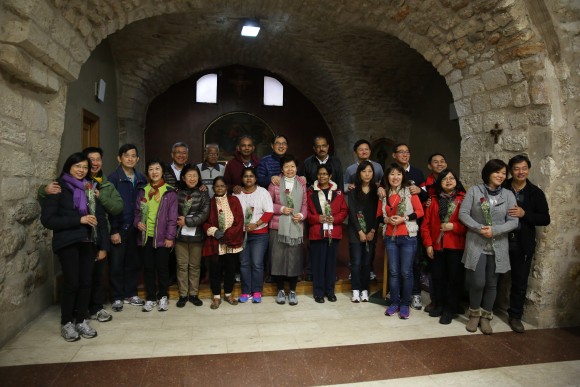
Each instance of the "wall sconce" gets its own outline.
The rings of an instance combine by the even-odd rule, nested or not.
[[[99,81],[95,83],[95,96],[98,102],[104,102],[105,98],[106,83],[103,79],[99,79]]]
[[[259,34],[260,28],[259,21],[256,19],[245,19],[243,25],[241,32],[242,37],[243,36],[250,37],[255,37]]]

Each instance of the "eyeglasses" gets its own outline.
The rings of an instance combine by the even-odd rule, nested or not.
[[[177,155],[186,155],[189,153],[186,151],[174,151],[173,153]]]
[[[406,150],[408,151],[401,150],[399,151],[394,152],[397,154],[410,154],[410,151]]]
[[[453,176],[450,176],[443,178],[442,181],[454,181],[456,180]]]

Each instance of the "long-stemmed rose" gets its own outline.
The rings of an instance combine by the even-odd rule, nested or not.
[[[444,218],[443,223],[443,224],[448,223],[456,208],[460,201],[456,200],[448,204],[447,212]],[[440,243],[444,235],[445,230],[444,232],[442,229],[436,243]]]
[[[85,183],[85,193],[87,197],[89,213],[94,216],[96,216],[96,185],[94,185],[90,182]],[[91,238],[93,242],[96,242],[97,234],[96,227],[92,226]]]
[[[226,227],[226,223],[225,214],[222,209],[219,209],[218,214],[218,220],[219,230],[224,231],[225,231]]]
[[[242,248],[243,246],[244,249],[247,241],[248,230],[247,232],[247,225],[251,222],[253,215],[254,207],[249,206],[247,207],[246,208],[244,222],[244,240]]]
[[[357,214],[357,219],[362,231],[366,234],[367,232],[366,222],[362,211],[358,211]],[[369,249],[368,240],[365,240],[365,244],[366,252],[369,252]]]
[[[397,206],[397,208],[396,215],[400,216],[404,216],[406,211],[406,197],[404,196],[399,198],[401,199],[400,200]],[[392,234],[391,239],[393,241],[395,240],[396,236],[397,225],[394,225]]]
[[[286,197],[287,205],[286,207],[293,209],[294,209],[294,205],[293,198],[292,199],[291,193],[289,189],[285,189],[285,193]]]
[[[333,224],[329,222],[327,222],[327,228],[328,244],[330,245],[332,242],[332,236]],[[326,218],[331,217],[332,213],[331,206],[330,204],[327,200],[324,205],[324,211]]]
[[[148,202],[144,196],[140,201],[140,203],[141,223],[147,225],[148,210],[149,210],[148,206]],[[142,240],[145,241],[146,237],[146,231],[142,231]]]

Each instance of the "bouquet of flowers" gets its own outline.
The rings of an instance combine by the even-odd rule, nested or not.
[[[328,244],[330,245],[332,242],[332,236],[333,224],[331,223],[327,223],[327,228]],[[324,205],[324,212],[325,216],[330,217],[332,214],[331,206],[329,202],[327,200]]]
[[[357,219],[362,231],[366,234],[367,233],[366,226],[366,222],[363,215],[362,211],[358,211],[357,214]],[[369,252],[369,248],[368,241],[365,240],[365,244],[366,252]]]
[[[400,197],[400,200],[397,206],[396,215],[400,216],[404,216],[406,211],[406,199],[403,195],[403,197]],[[391,238],[392,241],[394,241],[396,236],[396,232],[397,226],[396,224],[393,228],[393,232]]]
[[[292,209],[296,208],[294,206],[293,198],[292,197],[289,189],[286,189],[285,192],[287,204],[287,207]]]
[[[140,202],[141,223],[147,225],[148,209],[148,203],[145,197],[143,197]],[[142,238],[143,242],[145,241],[146,237],[146,231],[142,231]]]
[[[480,200],[480,204],[483,214],[486,226],[492,226],[492,221],[491,210],[489,201],[487,201],[485,197],[481,197]]]
[[[90,214],[96,216],[96,187],[90,182],[85,183],[85,193],[87,197],[88,205],[88,209]],[[92,226],[91,238],[94,243],[97,239],[97,234],[96,227]]]
[[[459,203],[457,200],[456,201],[450,202],[447,209],[447,212],[444,218],[443,223],[448,223],[456,208]],[[440,243],[444,235],[444,231],[442,229],[436,243]]]
[[[193,199],[191,195],[187,195],[183,205],[183,210],[182,212],[183,216],[187,216],[190,210],[193,203]]]

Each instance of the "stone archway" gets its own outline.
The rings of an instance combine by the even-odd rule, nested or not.
[[[491,156],[506,158],[517,152],[528,152],[536,164],[532,177],[548,194],[556,222],[542,231],[530,294],[529,318],[541,326],[564,325],[580,322],[580,314],[570,306],[578,304],[579,240],[577,218],[578,157],[573,150],[579,139],[577,125],[579,75],[574,71],[580,64],[574,48],[571,22],[578,20],[579,11],[572,6],[537,0],[456,1],[452,0],[404,1],[395,6],[380,1],[375,4],[348,2],[338,7],[331,1],[308,3],[280,2],[267,6],[255,1],[230,3],[226,9],[221,2],[144,1],[140,2],[33,0],[6,0],[0,9],[3,27],[0,33],[0,87],[2,128],[0,146],[2,173],[0,228],[4,237],[0,245],[0,303],[4,310],[12,312],[10,322],[3,316],[0,326],[7,336],[41,310],[48,300],[46,285],[51,269],[39,259],[49,254],[46,232],[38,224],[34,188],[55,174],[64,120],[66,84],[75,80],[81,67],[97,44],[109,35],[118,52],[126,50],[128,61],[119,60],[119,140],[142,143],[144,111],[153,97],[169,85],[200,69],[237,63],[265,68],[288,79],[319,107],[340,143],[337,151],[346,151],[354,137],[381,138],[393,123],[402,124],[402,131],[388,135],[404,140],[409,126],[404,105],[385,87],[370,87],[381,79],[376,66],[357,67],[357,63],[395,63],[394,67],[404,64],[419,75],[424,68],[412,58],[397,63],[400,58],[380,56],[390,48],[410,46],[444,77],[455,101],[461,129],[461,173],[467,183],[475,183],[482,163]],[[233,37],[227,28],[249,14],[259,14],[278,39],[264,38],[262,49],[246,45],[242,48],[226,44],[225,39]],[[164,28],[144,37],[141,47],[126,47],[114,38],[139,27],[138,20],[195,23],[199,32],[198,40],[180,39],[184,35],[178,24],[160,23]],[[155,57],[131,55],[159,39],[173,37]],[[497,123],[504,131],[496,145],[488,132]],[[208,48],[201,44],[216,36],[224,39]],[[413,50],[394,50],[412,57]],[[201,53],[200,60],[190,60]],[[272,59],[263,61],[269,52]]]

